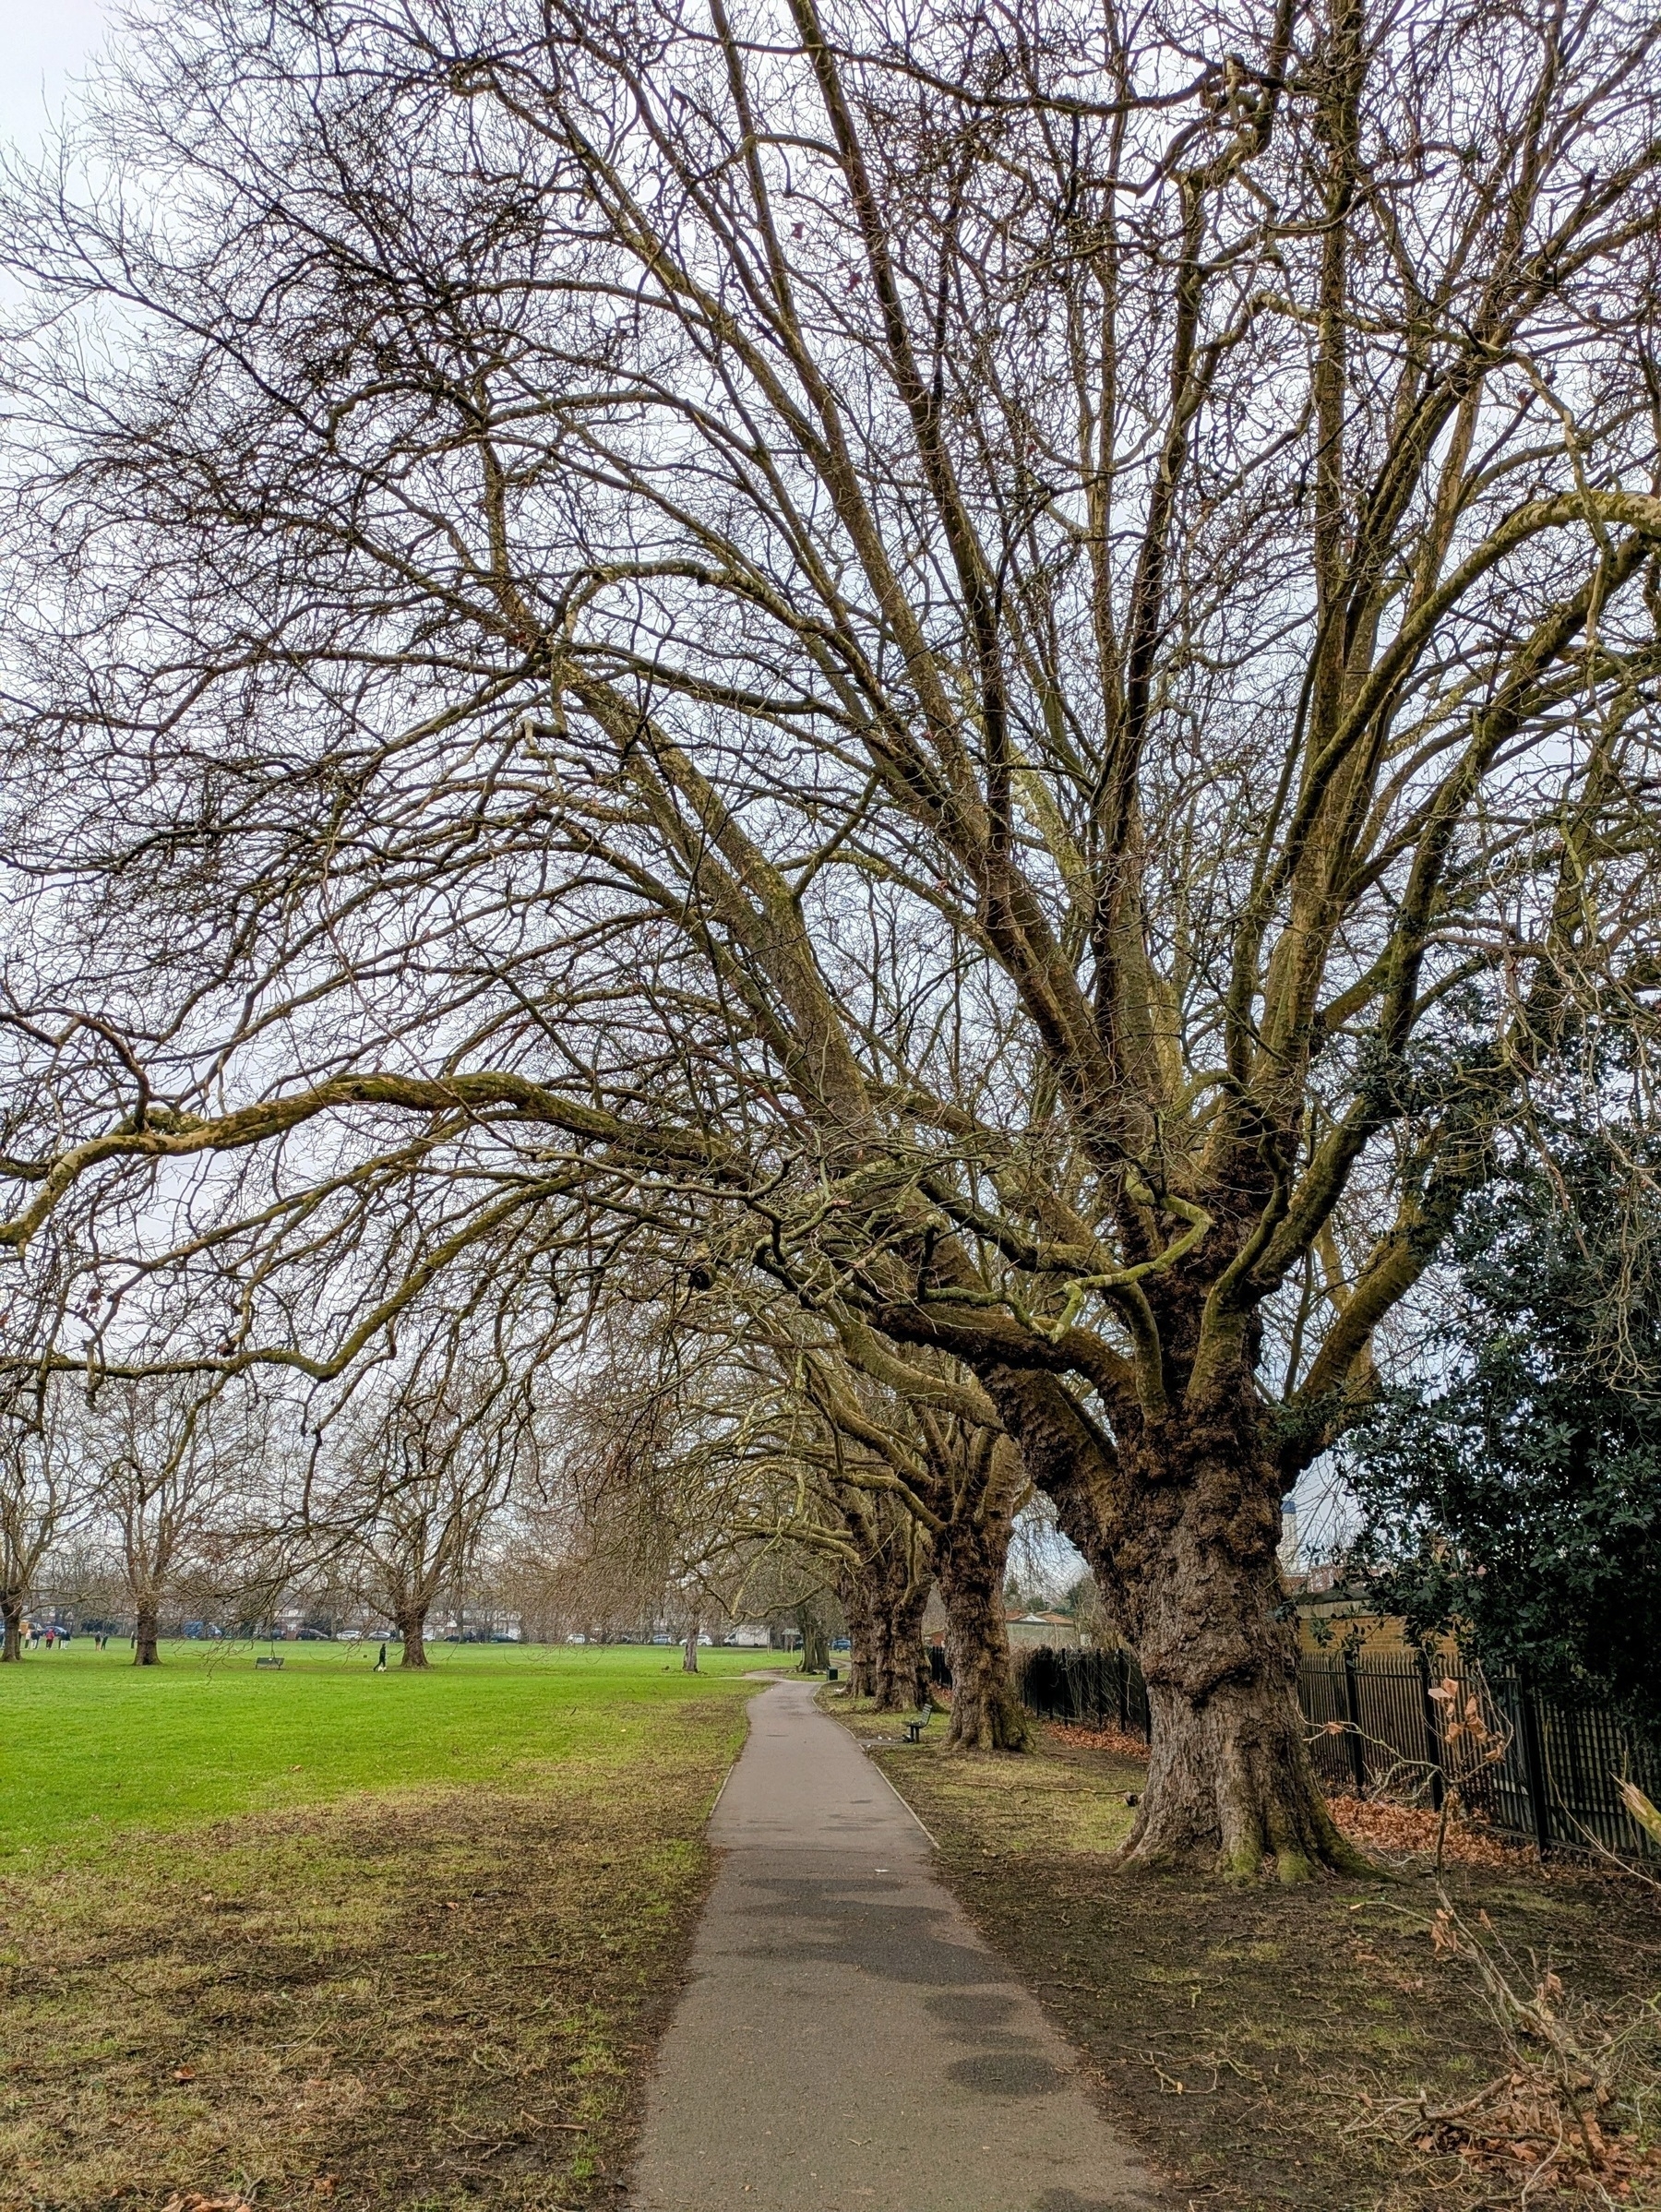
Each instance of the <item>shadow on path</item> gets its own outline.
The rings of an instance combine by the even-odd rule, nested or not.
[[[1077,2075],[1077,2061],[930,1871],[930,1847],[916,1821],[849,1735],[815,1707],[811,1682],[783,1682],[755,1701],[748,1743],[724,1790],[710,1832],[724,1857],[693,1952],[691,1980],[661,2051],[651,2087],[632,2199],[636,2212],[1155,2212],[1157,2191],[1134,2151],[1113,2134]]]

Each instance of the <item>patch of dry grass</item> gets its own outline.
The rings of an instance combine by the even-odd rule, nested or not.
[[[968,1756],[898,1742],[892,1725],[856,1716],[852,1724],[938,1841],[940,1871],[990,1940],[1046,2003],[1094,2075],[1111,2120],[1137,2140],[1172,2183],[1172,2201],[1195,2212],[1461,2212],[1588,2202],[1588,2160],[1470,2156],[1470,2134],[1410,2124],[1419,2108],[1446,2112],[1514,2070],[1515,2041],[1497,2020],[1473,1960],[1436,1939],[1439,1891],[1419,1835],[1390,1836],[1406,1853],[1387,1880],[1240,1889],[1196,1874],[1120,1871],[1110,1854],[1129,1825],[1144,1767],[1126,1752],[1046,1728],[1036,1757]],[[1552,1973],[1582,2021],[1638,2019],[1661,1985],[1661,1915],[1642,1885],[1574,1869],[1546,1869],[1503,1848],[1445,1867],[1444,1884],[1459,1911],[1541,1981]],[[1609,2161],[1606,2202],[1633,2208],[1661,2206],[1661,2182],[1649,2157],[1656,2114],[1621,2115],[1620,2154]]]
[[[92,2212],[162,2206],[170,2197],[244,2200],[261,2212],[327,2206],[344,2212],[542,2212],[615,2201],[635,2124],[636,2095],[649,2047],[673,1999],[709,1870],[703,1830],[713,1792],[743,1734],[742,1704],[726,1694],[642,1711],[625,1756],[580,1764],[535,1791],[429,1788],[162,1835],[132,1831],[92,1858],[13,1859],[0,1891],[0,2204],[5,2212]]]

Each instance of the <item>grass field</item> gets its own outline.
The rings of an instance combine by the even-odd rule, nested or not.
[[[38,1652],[0,1673],[0,1855],[47,1843],[54,1851],[97,1849],[111,1831],[138,1825],[173,1829],[233,1813],[279,1811],[354,1793],[439,1785],[513,1788],[627,1750],[631,1731],[654,1724],[658,1707],[707,1697],[711,1682],[726,1683],[767,1662],[767,1654],[706,1648],[698,1678],[682,1674],[678,1648],[433,1645],[429,1668],[400,1670],[374,1673],[375,1644],[286,1644],[282,1670],[256,1669],[252,1647],[167,1644],[160,1668],[137,1669],[124,1643],[99,1654],[82,1638],[62,1652]]]
[[[259,2212],[329,2206],[343,2212],[538,2212],[615,2202],[625,2169],[645,2057],[675,1992],[709,1867],[703,1830],[711,1799],[741,1742],[754,1654],[705,1651],[699,1678],[682,1676],[675,1650],[438,1647],[427,1671],[372,1673],[372,1648],[289,1645],[282,1671],[254,1669],[253,1654],[173,1645],[153,1671],[79,1644],[0,1673],[0,2212],[157,2212],[173,2194],[245,2201]]]

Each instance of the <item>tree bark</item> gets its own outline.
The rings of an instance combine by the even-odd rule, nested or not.
[[[425,1608],[400,1612],[396,1624],[402,1641],[402,1652],[400,1664],[402,1668],[424,1668],[429,1666],[424,1639]]]
[[[878,1711],[914,1710],[929,1696],[929,1673],[920,1628],[926,1601],[927,1588],[907,1584],[878,1590],[873,1607],[872,1696]]]
[[[1002,1593],[1010,1535],[1008,1519],[990,1513],[950,1524],[936,1541],[937,1578],[947,1614],[946,1647],[951,1671],[951,1712],[946,1744],[951,1750],[1025,1752],[1033,1748],[1032,1728],[1014,1689]]]
[[[894,1622],[889,1609],[878,1604],[872,1611],[869,1667],[870,1694],[877,1710],[885,1711],[903,1709],[905,1701],[896,1689],[894,1660]]]
[[[1125,1862],[1161,1863],[1201,1858],[1240,1881],[1272,1871],[1289,1883],[1322,1871],[1356,1874],[1373,1871],[1335,1828],[1314,1771],[1296,1693],[1297,1657],[1277,1559],[1284,1475],[1265,1443],[1249,1372],[1243,1366],[1201,1411],[1189,1406],[1158,1421],[1126,1423],[1116,1454],[1105,1461],[1071,1400],[1037,1377],[1000,1393],[1033,1473],[1055,1500],[1061,1526],[1093,1569],[1107,1608],[1139,1656],[1147,1680],[1153,1727],[1149,1780],[1135,1823],[1119,1855]]]
[[[829,1664],[829,1633],[823,1622],[809,1606],[798,1606],[795,1610],[798,1631],[802,1639],[802,1656],[799,1671],[809,1674],[825,1673]]]
[[[851,1696],[856,1700],[873,1695],[873,1619],[864,1581],[850,1574],[838,1586],[849,1631],[849,1681]]]
[[[0,1663],[18,1662],[22,1656],[22,1601],[18,1600],[0,1605],[0,1620],[3,1624],[3,1632],[0,1636]]]
[[[1274,1552],[1279,1532],[1279,1478],[1243,1477],[1237,1465],[1204,1465],[1167,1501],[1174,1513],[1167,1540],[1135,1576],[1130,1620],[1149,1691],[1153,1737],[1147,1790],[1123,1854],[1128,1860],[1155,1861],[1213,1853],[1223,1872],[1238,1879],[1256,1878],[1271,1859],[1281,1881],[1298,1881],[1320,1870],[1365,1871],[1365,1862],[1336,1830],[1314,1772],[1296,1694],[1297,1656],[1290,1625],[1279,1617],[1284,1593]]]
[[[160,1664],[159,1650],[159,1609],[153,1606],[141,1606],[137,1610],[136,1620],[134,1666],[148,1667]]]
[[[687,1628],[683,1648],[682,1672],[696,1675],[699,1671],[699,1620],[695,1615]]]

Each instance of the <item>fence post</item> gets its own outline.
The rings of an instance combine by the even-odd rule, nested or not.
[[[1542,1859],[1552,1846],[1548,1794],[1537,1703],[1532,1670],[1525,1666],[1518,1671],[1519,1731],[1523,1751],[1525,1779],[1538,1853]]]
[[[1356,1662],[1354,1645],[1346,1641],[1343,1652],[1343,1664],[1350,1759],[1356,1797],[1365,1799],[1366,1780],[1365,1751],[1361,1729]]]
[[[1429,1767],[1432,1807],[1439,1814],[1442,1809],[1445,1791],[1441,1745],[1431,1692],[1430,1668],[1428,1655],[1421,1646],[1417,1656],[1427,1759]]]

